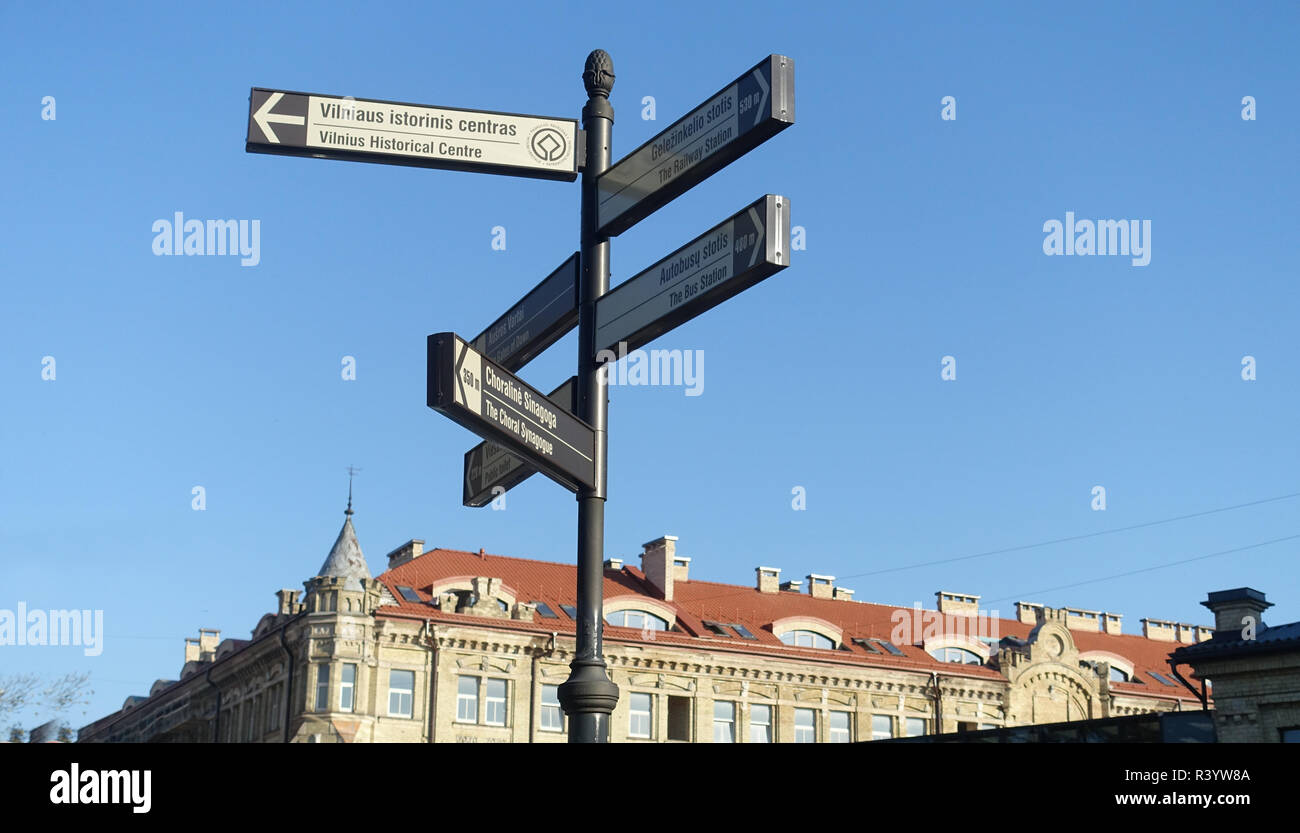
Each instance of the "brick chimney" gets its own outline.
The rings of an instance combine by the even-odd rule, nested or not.
[[[809,593],[813,598],[828,599],[833,598],[834,586],[834,576],[814,574],[809,573],[806,577],[809,583]]]
[[[392,569],[408,562],[422,555],[425,542],[421,539],[412,539],[387,554],[388,569]]]
[[[666,535],[644,544],[641,558],[642,570],[648,580],[658,591],[665,601],[673,601],[673,587],[676,570],[675,546],[678,539],[677,536]]]
[[[855,591],[847,588],[836,586],[833,593],[833,598],[837,600],[842,600],[851,601]]]
[[[780,583],[779,588],[781,591],[796,592],[800,592],[802,585],[802,580],[795,580],[791,579],[784,582]]]
[[[964,615],[973,616],[978,615],[978,605],[980,596],[976,595],[946,591],[936,591],[938,611],[942,614]]]
[[[1254,621],[1255,632],[1263,631],[1265,627],[1261,617],[1263,612],[1273,605],[1266,601],[1265,594],[1251,588],[1246,587],[1229,590],[1210,592],[1207,601],[1200,603],[1215,614],[1215,636],[1233,634],[1230,638],[1239,639],[1243,630],[1249,623],[1245,621],[1248,617]]]
[[[761,593],[769,593],[774,594],[779,592],[780,588],[780,569],[762,566],[756,567],[756,584],[757,590]]]

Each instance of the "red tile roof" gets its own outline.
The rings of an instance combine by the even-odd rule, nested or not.
[[[871,652],[853,642],[854,638],[890,639],[896,607],[855,601],[817,598],[800,592],[760,593],[757,588],[701,581],[675,581],[673,602],[665,602],[636,567],[626,566],[617,571],[605,570],[603,593],[607,602],[619,597],[640,596],[676,610],[677,630],[643,633],[638,629],[605,625],[606,642],[658,642],[720,653],[744,653],[802,659],[812,664],[830,663],[925,671],[976,678],[1004,679],[995,668],[939,662],[918,645],[899,644],[903,656]],[[574,633],[577,625],[560,607],[576,604],[576,569],[575,565],[435,548],[379,576],[398,603],[377,609],[377,615],[537,633]],[[1141,636],[1071,630],[1079,652],[1107,651],[1132,662],[1139,683],[1112,683],[1112,691],[1134,695],[1195,700],[1184,686],[1164,686],[1146,672],[1154,670],[1171,679],[1166,658],[1180,644],[1146,639]],[[498,578],[520,602],[545,602],[559,618],[536,617],[530,622],[442,612],[427,602],[435,585],[475,576]],[[794,616],[824,619],[842,629],[847,650],[830,651],[785,645],[770,629],[773,622]],[[1033,627],[1013,619],[998,619],[998,636],[1027,639]],[[704,620],[745,626],[757,639],[745,639],[728,628],[729,637],[718,636],[703,625]],[[398,585],[414,588],[422,602],[405,601],[397,590]],[[1190,679],[1190,667],[1179,670]]]

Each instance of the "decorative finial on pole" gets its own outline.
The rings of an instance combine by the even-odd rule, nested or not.
[[[603,50],[598,49],[591,52],[587,58],[583,75],[583,82],[589,97],[598,96],[608,98],[615,80],[612,59],[608,53]]]
[[[347,508],[345,511],[345,515],[349,517],[353,514],[352,505],[352,480],[355,473],[361,472],[361,469],[350,465],[346,468],[349,475],[349,491]]]

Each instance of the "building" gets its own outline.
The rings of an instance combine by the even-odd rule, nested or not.
[[[1211,592],[1203,604],[1214,613],[1216,622],[1213,639],[1178,648],[1172,655],[1173,661],[1191,666],[1198,678],[1213,683],[1215,728],[1221,742],[1300,742],[1300,622],[1268,627],[1262,620],[1263,611],[1272,606],[1262,592],[1249,588]]]
[[[678,554],[676,537],[664,536],[644,545],[638,566],[610,558],[604,571],[605,657],[621,696],[611,719],[612,741],[844,742],[1199,709],[1196,693],[1170,677],[1169,652],[1211,636],[1210,628],[1144,618],[1141,635],[1124,633],[1119,613],[1017,603],[1015,618],[989,617],[975,595],[939,590],[932,610],[862,602],[826,574],[782,581],[780,568],[757,565],[753,585],[730,585],[691,579],[691,558]],[[276,610],[261,617],[248,640],[224,639],[210,629],[185,642],[185,662],[178,680],[158,680],[146,697],[129,697],[120,710],[81,729],[82,741],[361,742],[561,742],[567,738],[556,687],[567,679],[574,650],[575,565],[444,549],[424,550],[424,541],[412,539],[388,554],[386,571],[372,578],[353,528],[350,503],[346,520],[320,571],[299,590],[279,590]]]

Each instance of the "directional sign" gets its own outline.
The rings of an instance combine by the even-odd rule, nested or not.
[[[428,336],[427,404],[482,437],[496,442],[543,473],[572,490],[594,487],[594,430],[584,422],[571,414],[565,406],[556,403],[471,347],[454,333],[441,333]]]
[[[598,299],[596,306],[596,342],[598,351],[611,351],[621,356],[624,351],[636,349],[789,265],[790,204],[787,198],[769,194]],[[608,354],[596,360],[609,360]]]
[[[575,253],[470,343],[476,350],[511,371],[516,371],[576,326],[578,318],[577,292],[578,288],[579,254]]]
[[[478,507],[485,506],[496,497],[522,483],[537,471],[496,443],[484,441],[465,454],[463,502],[465,506]],[[571,377],[547,397],[554,402],[568,407],[571,413],[576,412],[576,377]]]
[[[785,56],[771,55],[671,126],[619,161],[598,178],[597,221],[601,235],[619,234],[794,122],[794,62]]]
[[[577,178],[577,121],[570,119],[470,110],[251,88],[246,150],[252,152],[417,166],[571,181]]]

